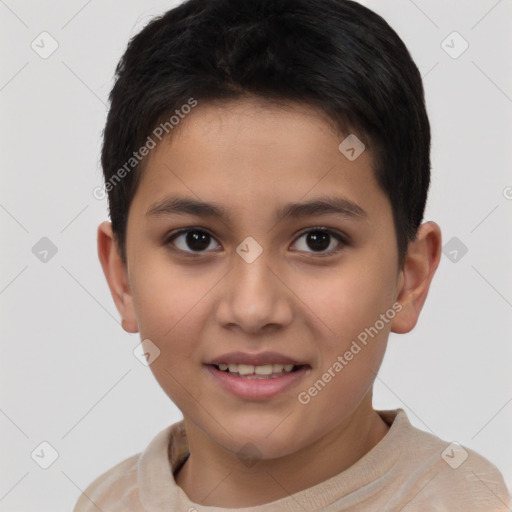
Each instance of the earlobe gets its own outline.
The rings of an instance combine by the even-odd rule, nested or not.
[[[121,316],[121,324],[124,330],[130,333],[134,333],[138,332],[138,328],[130,285],[128,280],[127,267],[121,259],[114,238],[111,222],[105,221],[99,225],[97,233],[97,240],[98,256],[116,307]]]
[[[439,264],[441,255],[441,230],[435,222],[426,222],[419,227],[416,239],[409,244],[404,266],[400,274],[398,286],[398,293],[396,301],[402,305],[401,311],[396,315],[391,324],[391,331],[402,334],[411,331],[417,322],[427,296],[432,279]]]

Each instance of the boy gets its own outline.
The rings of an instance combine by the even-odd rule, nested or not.
[[[471,450],[443,441],[412,426],[403,410],[377,411],[372,408],[372,387],[384,355],[389,332],[406,333],[414,328],[440,259],[441,233],[436,223],[422,221],[430,178],[430,134],[421,78],[402,41],[381,17],[355,2],[339,0],[188,0],[150,23],[131,41],[118,67],[104,137],[102,161],[112,223],[104,222],[98,228],[98,254],[125,331],[139,334],[150,368],[160,385],[183,414],[184,419],[159,433],[142,453],[126,459],[93,482],[79,499],[74,512],[249,510],[255,512],[315,510],[506,511],[509,500],[502,476],[492,464]]]

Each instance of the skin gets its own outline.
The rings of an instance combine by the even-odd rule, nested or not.
[[[315,485],[347,469],[383,439],[389,428],[372,407],[372,387],[386,349],[389,332],[407,333],[415,326],[440,259],[441,233],[438,225],[430,221],[420,226],[416,240],[410,244],[404,266],[400,269],[390,201],[375,181],[370,149],[351,162],[337,148],[342,140],[322,113],[311,107],[289,103],[279,107],[256,99],[246,99],[221,105],[201,102],[160,145],[149,153],[142,180],[131,205],[127,225],[127,266],[121,262],[108,221],[98,227],[98,254],[125,331],[153,341],[162,352],[149,367],[165,392],[183,413],[191,455],[174,479],[193,502],[220,507],[248,507],[280,499]],[[308,363],[312,368],[295,387],[267,400],[244,400],[218,387],[202,364],[219,354],[236,351],[275,351]],[[396,303],[403,308],[306,406],[297,400],[298,393],[308,390],[366,328],[371,326]],[[288,202],[303,202],[327,195],[346,198],[365,211],[363,219],[332,214],[275,221],[274,210]],[[170,195],[223,204],[233,217],[223,220],[192,215],[147,216],[148,207]],[[181,228],[200,228],[212,234],[205,252],[187,244],[185,234],[166,245],[166,236]],[[303,232],[316,226],[348,236],[347,245],[331,237],[327,248],[319,250]],[[248,235],[254,238],[264,250],[255,261],[249,264],[234,251]],[[256,447],[257,460],[249,466],[238,455],[248,442]],[[324,256],[331,248],[339,252]]]

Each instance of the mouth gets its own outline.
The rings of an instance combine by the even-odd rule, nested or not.
[[[253,354],[237,352],[223,355],[202,365],[213,386],[245,400],[258,401],[270,399],[290,390],[301,382],[312,370],[312,365],[300,362],[280,354],[268,352],[257,354]]]
[[[208,365],[213,367],[217,371],[225,373],[236,378],[266,380],[280,378],[286,375],[306,369],[311,366],[305,364],[301,364],[297,365],[293,364],[286,364],[276,363],[260,365],[255,365],[238,363],[221,363]]]

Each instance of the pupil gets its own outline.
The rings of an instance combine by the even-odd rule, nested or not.
[[[209,243],[209,234],[204,232],[196,231],[192,231],[187,233],[186,240],[187,245],[192,249],[197,250],[202,250],[208,247]]]
[[[322,250],[326,249],[329,245],[330,241],[330,234],[320,231],[313,231],[308,234],[307,241],[311,249],[318,250]]]

